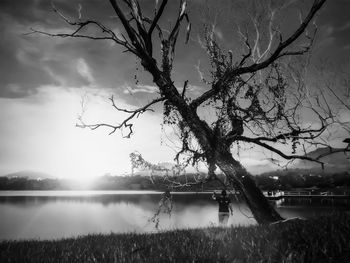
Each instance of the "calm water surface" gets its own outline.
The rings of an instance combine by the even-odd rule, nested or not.
[[[159,219],[159,228],[155,229],[155,224],[151,219],[158,209],[161,196],[160,192],[144,191],[0,191],[0,240],[15,239],[48,239],[77,236],[92,233],[150,232],[178,228],[184,228],[203,227],[217,224],[217,203],[211,199],[211,193],[172,193],[173,209],[171,215],[161,213]],[[312,203],[308,200],[301,200],[292,202],[284,202],[277,204],[277,209],[284,218],[298,217],[308,218],[330,213],[339,210],[350,210],[347,203],[336,204],[328,202],[317,204]],[[251,225],[256,223],[247,207],[233,197],[234,215],[229,218],[229,225]]]

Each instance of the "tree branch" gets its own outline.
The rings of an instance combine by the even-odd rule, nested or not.
[[[113,125],[104,123],[92,124],[86,124],[83,120],[81,114],[77,119],[81,122],[76,124],[76,127],[83,128],[89,128],[92,130],[94,130],[101,127],[107,127],[112,129],[112,130],[109,134],[109,135],[113,134],[116,130],[126,128],[130,129],[129,130],[128,134],[122,137],[126,138],[130,138],[133,133],[132,129],[133,125],[132,123],[129,123],[132,119],[137,118],[142,114],[147,111],[154,111],[151,109],[149,109],[149,107],[157,103],[166,100],[163,97],[155,99],[144,106],[134,110],[129,110],[120,108],[116,106],[113,96],[110,99],[112,103],[112,106],[118,111],[124,112],[129,114],[129,116],[125,119],[124,119],[122,123],[118,125]]]
[[[308,14],[303,21],[297,30],[288,38],[284,41],[280,41],[279,45],[278,46],[275,50],[270,56],[270,57],[265,60],[264,61],[259,63],[255,63],[249,66],[245,67],[241,67],[234,69],[229,73],[235,76],[247,73],[252,73],[265,68],[271,64],[273,62],[280,57],[281,52],[287,47],[293,43],[305,30],[306,28],[317,12],[322,6],[326,1],[327,0],[315,0]]]
[[[187,79],[184,83],[183,89],[181,95],[182,99],[183,98],[185,97],[186,90],[188,86],[188,81]]]
[[[292,44],[306,29],[311,20],[312,20],[317,12],[322,6],[326,0],[315,0],[308,14],[302,22],[298,29],[288,38],[284,41],[282,41],[282,37],[280,38],[280,42],[277,47],[268,58],[261,62],[255,63],[249,66],[242,67],[247,58],[255,52],[255,47],[252,49],[248,43],[247,45],[247,37],[241,34],[244,38],[248,49],[248,54],[244,55],[237,67],[227,67],[223,75],[219,78],[217,82],[213,84],[212,88],[201,95],[192,101],[191,107],[195,109],[201,104],[214,96],[219,93],[221,89],[224,85],[238,76],[249,73],[254,73],[269,66],[280,57],[290,55],[302,55],[309,50],[313,40],[313,38],[310,38],[310,45],[304,49],[297,51],[287,51],[283,52],[286,48]]]
[[[163,13],[164,9],[167,4],[168,0],[163,0],[159,9],[153,20],[151,25],[148,31],[148,35],[151,36],[155,27],[156,27],[160,18]]]
[[[324,163],[318,160],[307,156],[299,155],[288,155],[279,150],[272,146],[257,140],[250,138],[245,137],[241,137],[240,140],[246,142],[252,143],[260,146],[273,152],[277,154],[283,158],[288,160],[297,159],[306,160],[318,163],[322,165],[323,168]]]
[[[67,18],[64,14],[57,9],[52,2],[52,8],[55,13],[66,23],[71,26],[76,26],[77,28],[76,30],[70,33],[51,33],[31,28],[31,32],[24,34],[27,35],[34,34],[36,33],[53,37],[59,37],[64,38],[68,37],[77,38],[83,38],[95,40],[111,40],[115,42],[120,45],[124,46],[127,50],[137,55],[137,51],[130,45],[126,39],[122,40],[109,28],[104,25],[100,22],[93,20],[89,20],[81,21],[81,16],[79,12],[79,20],[71,20]],[[79,33],[84,29],[90,25],[94,25],[101,29],[103,34],[108,34],[108,36],[96,36],[85,34]]]
[[[265,136],[260,137],[250,138],[252,140],[259,141],[274,142],[278,142],[279,140],[283,140],[295,138],[306,140],[311,139],[309,140],[317,138],[325,129],[326,127],[327,126],[323,125],[318,129],[305,129],[307,130],[294,129],[290,132],[282,133],[274,137],[263,137]],[[228,136],[225,138],[230,144],[234,141],[239,141],[237,140],[245,141],[247,137],[241,136]],[[302,134],[310,134],[310,136],[305,137],[301,137]],[[317,134],[313,136],[312,133],[317,133]]]
[[[116,0],[110,0],[110,2],[118,17],[121,21],[131,41],[134,46],[140,48],[140,43],[139,43],[135,34],[135,32],[129,23],[124,14],[118,5]]]

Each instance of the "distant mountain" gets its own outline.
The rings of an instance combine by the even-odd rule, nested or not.
[[[330,153],[330,152],[329,148],[319,148],[305,155],[306,156],[310,157],[315,158],[319,156],[326,155],[320,159],[324,164],[325,171],[326,170],[337,172],[340,171],[350,170],[350,153],[344,153],[343,151],[334,153]],[[321,165],[315,162],[312,162],[304,160],[297,160],[291,168],[310,169],[318,169],[316,168],[322,169]],[[337,149],[335,150],[339,150],[341,149]]]
[[[38,179],[54,179],[54,177],[52,175],[40,172],[30,171],[19,171],[19,172],[8,174],[3,176],[13,178],[17,177],[20,178],[25,178],[37,180]]]

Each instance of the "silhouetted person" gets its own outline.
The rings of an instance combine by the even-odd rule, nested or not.
[[[219,206],[219,210],[218,214],[219,224],[221,226],[225,226],[227,225],[230,214],[230,211],[232,215],[232,208],[230,204],[231,202],[229,198],[228,199],[227,194],[225,190],[222,190],[221,195],[217,195],[214,191],[212,198],[218,202]]]

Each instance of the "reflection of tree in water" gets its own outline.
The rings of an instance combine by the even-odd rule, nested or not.
[[[149,222],[153,222],[155,224],[155,228],[158,229],[159,228],[160,218],[160,214],[163,213],[168,214],[170,219],[173,206],[173,201],[171,193],[168,190],[163,193],[160,202],[159,200],[158,208],[154,215],[149,219]]]

